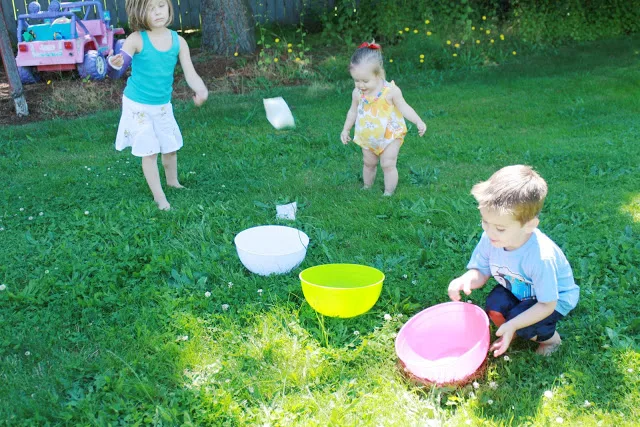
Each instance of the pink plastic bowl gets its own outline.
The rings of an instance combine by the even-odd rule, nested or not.
[[[474,304],[458,302],[448,302],[425,309],[414,316],[403,326],[397,336],[395,345],[397,355],[407,371],[419,379],[439,384],[461,381],[473,374],[483,363],[487,355],[490,341],[489,320],[484,310]]]

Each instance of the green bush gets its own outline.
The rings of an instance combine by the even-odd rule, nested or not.
[[[569,41],[585,41],[640,32],[640,0],[569,0],[560,2],[556,0],[462,0],[446,2],[435,2],[422,0],[336,0],[335,7],[320,16],[323,27],[323,34],[327,40],[351,45],[373,38],[387,44],[402,41],[405,27],[414,33],[425,32],[423,23],[430,21],[430,32],[439,34],[442,39],[457,37],[462,33],[469,32],[474,23],[486,21],[491,23],[501,31],[532,45],[553,45]]]

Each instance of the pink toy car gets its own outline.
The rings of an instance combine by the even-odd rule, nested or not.
[[[18,50],[16,62],[23,85],[39,81],[38,72],[77,70],[81,77],[96,80],[103,80],[107,73],[106,57],[112,49],[116,55],[120,50],[125,40],[115,40],[113,35],[124,34],[123,28],[114,28],[110,23],[110,15],[108,11],[103,11],[102,3],[94,0],[74,2],[60,2],[52,0],[47,12],[40,11],[40,4],[35,0],[28,5],[28,14],[19,14],[17,28]],[[79,19],[75,12],[81,12],[85,10],[84,19]],[[90,13],[95,10],[97,19],[88,19]]]

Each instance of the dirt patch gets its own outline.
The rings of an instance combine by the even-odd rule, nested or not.
[[[29,111],[28,117],[18,117],[15,113],[15,104],[11,96],[11,89],[3,67],[0,67],[0,125],[23,124],[59,117],[64,118],[76,117],[102,110],[120,109],[121,98],[125,83],[125,79],[113,81],[107,78],[103,81],[82,81],[75,72],[42,73],[43,80],[35,84],[24,85],[23,88]],[[193,48],[192,55],[194,66],[207,85],[211,93],[220,92],[240,93],[250,89],[246,82],[256,76],[253,58],[232,58],[209,55]],[[175,78],[173,99],[190,99],[194,95],[184,80],[182,72],[178,71]]]

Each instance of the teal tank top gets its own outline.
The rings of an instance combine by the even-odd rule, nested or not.
[[[171,29],[172,44],[168,51],[158,51],[151,42],[146,31],[141,31],[142,42],[142,50],[133,56],[131,66],[131,75],[128,80],[124,93],[126,97],[138,103],[152,105],[162,105],[170,102],[173,88],[173,79],[175,67],[177,62],[180,45],[177,33]]]

